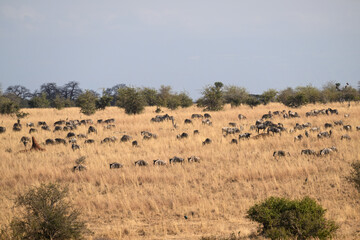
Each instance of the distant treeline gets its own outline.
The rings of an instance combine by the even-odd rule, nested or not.
[[[254,106],[271,102],[280,102],[289,107],[298,107],[310,103],[319,103],[352,101],[356,101],[360,100],[360,90],[353,87],[348,84],[332,83],[327,83],[321,90],[312,86],[302,86],[294,88],[289,88],[279,91],[271,89],[257,95],[249,93],[245,88],[232,85],[224,86],[221,82],[217,82],[213,85],[205,86],[202,92],[202,97],[194,101],[186,92],[175,93],[170,86],[162,86],[158,89],[143,87],[145,88],[137,88],[129,87],[124,84],[118,84],[110,88],[104,88],[102,94],[100,94],[92,90],[85,90],[81,89],[78,82],[72,81],[63,86],[59,86],[55,83],[46,83],[41,85],[39,90],[32,92],[24,86],[18,85],[10,86],[4,91],[0,90],[0,112],[5,113],[9,112],[9,108],[54,108],[61,109],[67,107],[81,107],[88,101],[92,101],[95,109],[103,109],[107,106],[117,106],[125,108],[132,100],[136,99],[135,105],[166,107],[170,109],[175,109],[179,107],[188,107],[195,104],[208,110],[220,110],[226,104],[230,104],[234,107],[243,104]],[[136,111],[131,113],[138,113],[137,109]]]

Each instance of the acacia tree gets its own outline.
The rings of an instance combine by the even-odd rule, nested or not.
[[[205,88],[202,92],[203,96],[197,101],[197,105],[200,107],[205,107],[204,111],[217,111],[222,110],[225,102],[224,103],[223,90],[223,83],[221,82],[216,82],[215,81],[214,86],[210,86],[206,87]]]
[[[86,115],[91,115],[95,113],[96,111],[96,106],[97,96],[92,91],[88,90],[86,90],[85,93],[84,93],[80,95],[79,96],[77,100],[77,107],[78,105],[81,109],[80,112]]]

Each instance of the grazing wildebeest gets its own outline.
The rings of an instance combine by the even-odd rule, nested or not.
[[[341,120],[337,121],[334,121],[334,125],[338,126],[339,124],[339,126],[343,125],[343,121]]]
[[[53,132],[58,131],[62,131],[63,129],[63,127],[61,126],[55,126],[54,130],[53,131]]]
[[[352,130],[352,126],[350,125],[345,125],[344,124],[343,129],[347,131],[351,131]]]
[[[88,134],[93,133],[97,133],[97,131],[95,127],[91,126],[88,128]]]
[[[35,126],[34,123],[30,122],[26,123],[26,126],[29,127],[34,127]]]
[[[116,169],[124,167],[123,166],[123,165],[117,162],[112,162],[114,163],[110,163],[110,169]]]
[[[320,151],[319,155],[324,156],[322,155],[327,155],[333,152],[336,152],[337,151],[336,147],[333,146],[329,148],[325,148],[321,150]]]
[[[48,145],[54,145],[55,143],[56,142],[52,139],[46,139],[45,144]]]
[[[192,124],[192,120],[188,119],[185,119],[184,122],[186,124]]]
[[[327,110],[325,111],[328,116],[330,112],[330,114],[334,114],[338,115],[338,110],[336,109],[327,108],[329,109],[325,109]]]
[[[138,143],[135,139],[133,142],[132,140],[132,146],[134,147],[138,147]]]
[[[13,131],[21,131],[22,127],[21,123],[20,122],[20,118],[19,120],[18,118],[17,123],[16,122],[13,126]]]
[[[66,145],[67,144],[65,139],[59,138],[55,138],[55,143],[58,144],[62,144]]]
[[[298,113],[297,112],[293,112],[289,110],[288,112],[288,116],[291,118],[293,118],[300,117]]]
[[[80,146],[74,143],[72,145],[72,150],[75,150],[73,151],[78,150],[80,149]]]
[[[56,121],[54,124],[54,126],[58,125],[62,125],[65,124],[65,120],[58,120],[60,121]]]
[[[279,133],[281,136],[281,129],[279,127],[273,126],[271,126],[267,128],[267,133],[269,134],[271,131],[274,136],[276,134],[274,133]]]
[[[230,143],[233,144],[238,144],[238,143],[237,139],[232,139]]]
[[[92,139],[87,139],[83,142],[86,144],[89,144],[94,143],[96,142]]]
[[[104,121],[106,124],[113,123],[115,122],[115,119],[113,118],[109,119],[108,119]]]
[[[71,137],[68,141],[69,143],[76,144],[77,142],[77,140],[74,136],[72,139]]]
[[[41,126],[46,125],[48,124],[44,121],[38,121],[38,126]]]
[[[303,139],[303,137],[300,133],[299,135],[294,137],[294,141],[299,141]]]
[[[247,119],[245,118],[247,117],[241,114],[239,114],[238,117],[239,120]]]
[[[114,136],[112,137],[107,137],[102,140],[101,143],[107,143],[112,142],[113,143],[118,139]]]
[[[356,126],[356,130],[359,131],[360,131],[360,126]]]
[[[77,171],[81,172],[79,171],[82,171],[86,170],[86,167],[83,165],[79,164],[80,165],[75,165],[72,170],[73,172]]]
[[[179,134],[175,137],[178,139],[188,138],[188,134],[184,132],[181,134]]]
[[[314,155],[317,153],[313,150],[309,149],[305,149],[301,151],[301,154],[304,155]]]
[[[309,134],[307,130],[305,130],[305,133],[304,133],[306,137],[309,137]]]
[[[310,128],[310,130],[311,132],[320,131],[320,128],[318,127],[314,127]]]
[[[235,127],[223,127],[222,129],[222,133],[226,135],[231,134],[240,133],[240,129]]]
[[[332,128],[334,126],[330,123],[325,123],[324,126],[326,128]]]
[[[282,150],[277,150],[279,151],[274,151],[273,153],[273,157],[285,157],[286,155],[290,156],[290,153],[287,152],[286,154],[286,152]]]
[[[157,160],[153,160],[153,165],[166,165],[166,162],[162,160],[158,159]]]
[[[211,142],[213,141],[209,138],[206,138],[205,141],[202,142],[202,144],[203,146],[209,144],[213,143]]]
[[[97,122],[99,124],[100,124],[104,121],[102,119],[98,119]]]
[[[111,129],[115,128],[117,126],[113,124],[109,124],[109,125],[104,126],[104,129],[108,130]]]
[[[122,142],[127,142],[131,140],[133,138],[131,136],[127,135],[123,135],[120,140]]]
[[[151,119],[151,122],[163,122],[165,120],[174,120],[173,116],[170,116],[167,114],[163,115],[158,115]]]
[[[88,137],[84,134],[78,134],[77,137],[80,138],[86,138]]]
[[[24,145],[26,149],[26,145],[30,142],[30,138],[25,136],[23,136],[20,141],[24,144]]]
[[[330,132],[321,132],[316,136],[320,139],[325,137],[330,138],[332,134],[332,130],[328,131]]]
[[[208,125],[211,126],[212,124],[212,123],[209,119],[205,119],[203,120],[202,121],[203,126],[204,125]]]
[[[194,130],[193,132],[194,136],[195,134],[199,134],[199,130]]]
[[[205,113],[204,116],[206,118],[211,118],[211,115],[207,113]]]
[[[143,160],[139,160],[135,162],[135,167],[136,165],[141,166],[146,166],[149,164],[145,161]]]
[[[46,131],[50,131],[50,129],[48,125],[43,125],[42,124],[41,129]]]
[[[66,137],[69,138],[75,137],[76,136],[75,133],[71,132],[69,132]]]
[[[351,137],[348,135],[346,134],[341,136],[341,140],[345,140],[343,139],[347,140],[351,140]]]
[[[191,117],[193,119],[198,118],[202,119],[203,117],[203,115],[199,114],[192,114]]]
[[[152,138],[157,139],[157,135],[147,131],[141,131],[141,135],[142,135],[144,140],[148,140]]]
[[[229,122],[228,124],[230,125],[228,126],[235,127],[238,125],[234,122]]]
[[[239,137],[239,139],[246,139],[244,138],[249,139],[251,135],[251,134],[252,133],[243,133],[245,134],[240,134]]]
[[[29,134],[36,132],[37,132],[37,129],[33,128],[30,128],[29,130]]]
[[[184,159],[176,156],[174,156],[174,157],[169,159],[169,163],[171,164],[172,163],[181,163],[181,165],[184,161]]]
[[[200,162],[200,157],[194,156],[190,156],[192,157],[188,157],[188,162]]]
[[[4,127],[0,126],[0,133],[5,133],[6,131],[6,127]]]

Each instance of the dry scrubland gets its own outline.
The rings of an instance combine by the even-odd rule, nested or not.
[[[13,132],[11,128],[16,119],[6,116],[1,116],[0,125],[7,128],[6,133],[0,135],[0,224],[6,224],[14,216],[13,201],[17,194],[22,193],[32,186],[37,186],[41,183],[56,182],[69,185],[71,202],[82,209],[84,216],[94,234],[90,239],[102,238],[117,239],[198,239],[202,236],[225,236],[232,232],[240,232],[241,236],[247,237],[256,230],[257,224],[251,222],[245,218],[246,210],[255,203],[271,196],[294,198],[301,198],[306,195],[315,199],[328,210],[327,217],[336,221],[340,226],[338,239],[359,239],[360,220],[359,203],[360,196],[345,178],[351,171],[350,163],[360,158],[360,131],[355,131],[355,126],[360,125],[360,105],[353,102],[350,108],[345,104],[311,105],[294,110],[300,114],[301,118],[289,119],[274,117],[273,122],[282,122],[288,130],[297,122],[301,124],[309,122],[314,126],[320,126],[324,131],[324,123],[341,120],[353,126],[353,130],[347,133],[352,137],[351,141],[339,140],[345,132],[339,125],[333,128],[333,136],[328,139],[318,140],[315,133],[299,142],[294,142],[294,136],[305,132],[285,133],[258,140],[253,139],[240,141],[238,145],[230,144],[232,136],[222,137],[221,127],[228,126],[228,122],[235,122],[245,127],[245,133],[256,120],[269,111],[289,109],[279,104],[272,104],[252,109],[246,106],[235,108],[226,107],[224,111],[211,113],[213,126],[202,125],[200,120],[194,120],[194,125],[186,125],[182,122],[193,113],[201,113],[201,109],[195,107],[163,112],[174,116],[178,125],[177,129],[173,129],[171,122],[151,123],[150,119],[156,115],[153,108],[146,108],[145,113],[135,116],[126,116],[122,109],[111,108],[98,112],[89,118],[95,120],[100,119],[115,118],[116,129],[110,130],[103,129],[104,124],[94,124],[98,130],[98,134],[91,134],[90,138],[96,139],[96,145],[86,145],[80,140],[81,150],[73,151],[70,145],[45,146],[46,151],[40,152],[21,153],[24,147],[20,140],[23,135],[29,136],[27,126],[20,132]],[[62,119],[88,119],[76,108],[62,110],[48,109],[25,109],[31,114],[22,123],[29,122],[46,121],[53,130],[53,122]],[[185,158],[194,155],[201,157],[201,163],[186,163],[182,165],[152,166],[152,160],[160,158],[167,161],[175,155]],[[120,138],[125,133],[139,141],[140,147],[135,149],[130,143],[99,144],[102,139],[113,136]],[[300,155],[301,150],[307,148],[317,150],[335,145],[339,151],[331,155],[322,157]],[[339,109],[339,115],[322,116],[305,118],[305,111],[330,107]],[[48,132],[39,129],[38,133],[32,134],[41,144],[48,138],[65,137],[67,132]],[[74,173],[70,170],[79,156],[86,156],[87,171]],[[290,152],[291,156],[275,160],[271,154],[276,150],[284,150]],[[141,130],[149,131],[158,135],[158,140],[142,140]],[[142,158],[150,163],[148,167],[135,167],[133,162]],[[109,163],[117,161],[123,164],[125,168],[110,170]],[[183,132],[189,133],[189,139],[177,140],[175,136]],[[74,133],[86,133],[88,126],[80,126]],[[202,142],[208,137],[214,141],[211,145],[202,146]],[[248,119],[239,121],[237,117],[239,113],[246,115]],[[195,128],[201,133],[195,137],[192,133]],[[344,118],[345,113],[350,114],[350,118]]]

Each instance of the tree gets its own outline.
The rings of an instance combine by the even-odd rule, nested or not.
[[[193,105],[193,101],[192,99],[187,93],[183,92],[178,95],[178,96],[180,100],[180,106],[183,108],[189,107]]]
[[[52,103],[52,107],[56,108],[56,109],[60,110],[64,108],[66,104],[66,99],[65,99],[62,97],[58,95],[57,95],[53,101]]]
[[[338,227],[333,221],[325,219],[325,214],[326,210],[321,207],[316,201],[308,197],[305,197],[301,200],[289,200],[285,198],[271,197],[264,201],[251,207],[247,212],[247,216],[250,220],[255,221],[261,224],[259,228],[260,234],[268,238],[275,239],[297,239],[301,240],[313,238],[325,239],[330,238],[334,235]]]
[[[122,88],[118,90],[118,100],[117,104],[120,108],[124,108],[125,109],[125,113],[130,114],[138,114],[142,112],[144,110],[145,102],[144,98],[139,89],[137,89],[130,87],[125,87],[127,88]]]
[[[39,94],[35,93],[33,97],[29,100],[29,106],[32,108],[45,108],[50,107],[50,103],[48,99],[47,100],[46,95],[45,93],[41,93]]]
[[[247,99],[245,100],[245,104],[249,105],[252,108],[257,106],[261,104],[261,100],[260,102],[259,97],[256,97],[252,95],[249,95]]]
[[[50,100],[54,100],[58,94],[59,95],[61,93],[61,89],[57,87],[56,83],[45,83],[47,84],[42,84],[40,87],[40,93],[44,93],[47,99]]]
[[[201,98],[197,101],[197,105],[200,107],[205,107],[204,111],[218,111],[223,109],[224,104],[223,91],[222,86],[223,88],[223,83],[219,82],[215,82],[213,86],[209,86],[205,87],[203,91],[202,90],[203,97]]]
[[[42,184],[41,186],[32,188],[27,192],[18,196],[15,203],[15,207],[21,208],[23,211],[23,215],[13,219],[6,232],[4,229],[0,235],[0,239],[14,239],[18,240],[22,239],[35,240],[44,240],[49,239],[53,240],[84,239],[84,236],[90,233],[84,221],[80,220],[80,212],[73,207],[66,199],[68,195],[68,188],[62,188],[56,184],[49,183],[48,185]]]
[[[162,85],[159,90],[158,97],[158,105],[166,107],[167,105],[167,103],[173,94],[170,86],[166,86]]]
[[[97,96],[92,91],[88,90],[85,91],[85,92],[80,95],[79,96],[77,100],[77,106],[81,108],[80,112],[86,115],[91,115],[95,113],[96,111],[96,106]]]
[[[14,114],[18,113],[20,108],[18,104],[12,101],[8,98],[4,96],[0,96],[0,114]]]
[[[78,98],[81,93],[82,95],[82,91],[79,86],[79,83],[74,81],[70,81],[70,82],[64,85],[65,86],[61,88],[61,94],[65,99],[69,99],[69,100],[74,102]]]
[[[270,89],[268,90],[263,92],[261,96],[262,101],[264,105],[266,105],[270,102],[276,101],[275,100],[276,96],[278,92],[274,89]]]
[[[111,102],[111,106],[115,106],[117,104],[118,90],[126,87],[126,85],[124,84],[118,84],[110,88],[108,88],[105,90],[106,94],[110,95],[109,96],[113,97],[113,98]]]
[[[29,100],[32,96],[30,90],[23,86],[19,85],[15,85],[13,86],[9,86],[6,90],[5,94],[12,94],[18,97],[23,100]]]
[[[105,110],[106,107],[111,105],[111,100],[112,102],[113,97],[109,95],[108,95],[104,90],[101,98],[100,96],[100,98],[96,100],[96,109],[103,110]]]
[[[160,106],[158,93],[156,89],[148,88],[144,88],[141,90],[141,94],[142,94],[144,99],[146,103],[146,105],[151,106]]]
[[[231,107],[236,107],[240,105],[241,104],[245,103],[249,96],[249,94],[245,88],[241,87],[233,86],[234,85],[230,86],[226,86],[224,89],[224,97],[225,103],[227,103],[231,105]]]

